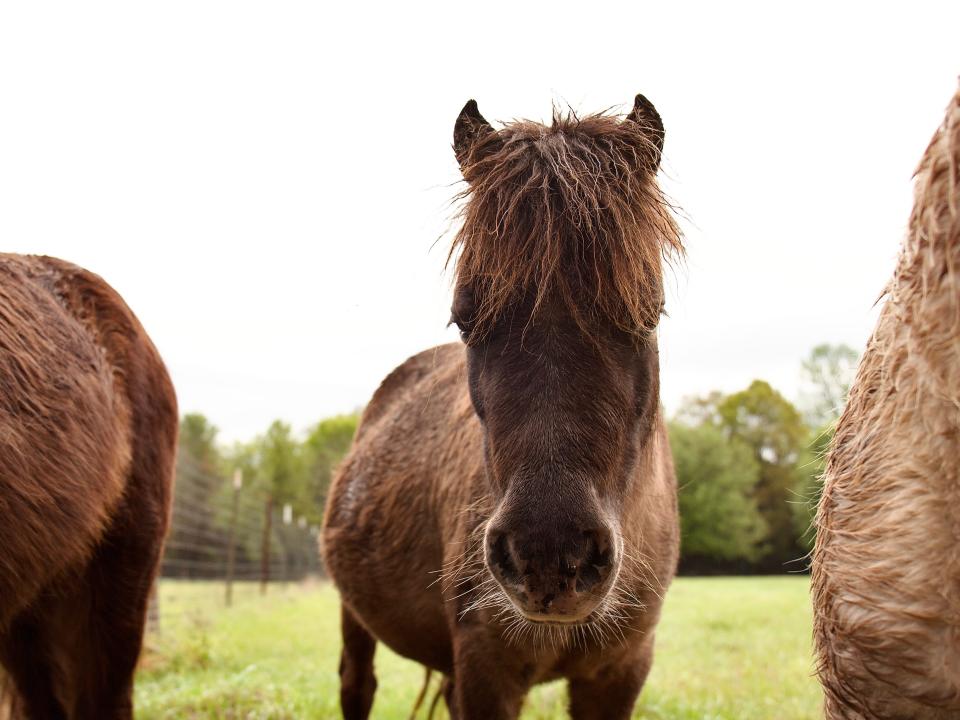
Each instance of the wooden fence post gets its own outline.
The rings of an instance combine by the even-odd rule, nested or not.
[[[160,632],[159,591],[158,593],[159,575],[153,582],[149,597],[148,603],[146,627],[148,633],[157,634],[161,633]]]
[[[242,470],[237,468],[233,476],[233,496],[232,509],[229,533],[229,542],[227,550],[227,562],[225,596],[225,605],[229,608],[232,604],[232,598],[233,582],[235,574],[236,535],[239,507],[239,497],[243,479]]]
[[[288,585],[290,573],[290,561],[288,544],[290,537],[290,528],[293,518],[292,505],[288,503],[283,506],[283,523],[285,527],[283,533],[284,539],[281,545],[283,569],[283,588],[285,592]]]
[[[270,544],[272,528],[272,517],[274,502],[272,494],[268,496],[266,504],[261,548],[261,595],[265,595],[267,591],[267,586],[270,576]]]

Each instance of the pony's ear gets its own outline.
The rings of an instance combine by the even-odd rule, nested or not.
[[[470,158],[472,150],[495,133],[492,127],[479,112],[476,101],[472,99],[465,104],[456,121],[453,136],[453,147],[458,162],[463,170]]]
[[[641,126],[654,147],[653,167],[655,171],[659,166],[663,148],[665,134],[662,120],[654,105],[642,93],[635,96],[634,107],[626,117],[626,121],[634,122]]]

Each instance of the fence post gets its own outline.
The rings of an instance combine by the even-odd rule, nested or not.
[[[283,523],[285,527],[283,531],[283,541],[281,545],[283,573],[283,579],[284,583],[283,588],[286,592],[290,574],[290,564],[289,549],[288,545],[290,537],[290,528],[293,518],[292,505],[288,503],[283,506]]]
[[[149,596],[146,625],[148,633],[160,634],[159,591],[158,593],[159,575],[153,582]]]
[[[309,561],[309,536],[307,528],[307,521],[304,516],[300,516],[297,523],[298,528],[297,539],[297,549],[296,580],[301,583],[305,580],[308,573]]]
[[[267,586],[270,576],[270,544],[272,528],[272,517],[274,501],[272,494],[268,496],[265,506],[265,514],[262,539],[261,552],[261,595],[265,595],[267,591]]]
[[[310,548],[308,557],[310,562],[309,568],[311,573],[315,573],[317,576],[322,577],[324,573],[324,569],[321,558],[319,538],[319,529],[316,525],[311,525],[309,530],[310,534]]]
[[[229,533],[229,541],[227,551],[227,562],[225,596],[225,605],[229,608],[232,604],[232,588],[235,572],[236,530],[238,521],[239,501],[239,496],[243,481],[242,470],[238,468],[234,470],[233,481],[233,494],[232,509]]]

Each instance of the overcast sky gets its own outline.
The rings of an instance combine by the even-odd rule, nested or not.
[[[872,307],[892,268],[911,206],[911,175],[958,82],[960,2],[898,4],[897,11],[845,3],[760,3],[733,11],[728,3],[485,3],[423,5],[298,2],[189,2],[5,3],[0,7],[0,236],[4,251],[58,255],[99,273],[121,292],[151,334],[172,372],[183,411],[202,411],[221,429],[224,441],[249,438],[280,417],[302,430],[315,420],[363,405],[387,371],[420,349],[457,338],[448,328],[450,287],[443,268],[450,206],[459,176],[450,146],[454,119],[467,98],[476,98],[487,119],[545,118],[555,100],[585,112],[629,104],[642,91],[657,105],[667,127],[663,182],[684,212],[689,261],[673,277],[661,339],[664,402],[673,410],[684,395],[738,389],[760,376],[795,399],[801,359],[819,342],[844,342],[862,349],[877,314]]]

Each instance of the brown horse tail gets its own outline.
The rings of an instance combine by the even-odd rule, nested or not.
[[[432,668],[426,668],[425,679],[422,687],[415,702],[408,720],[415,720],[418,712],[424,701],[432,675]]]

